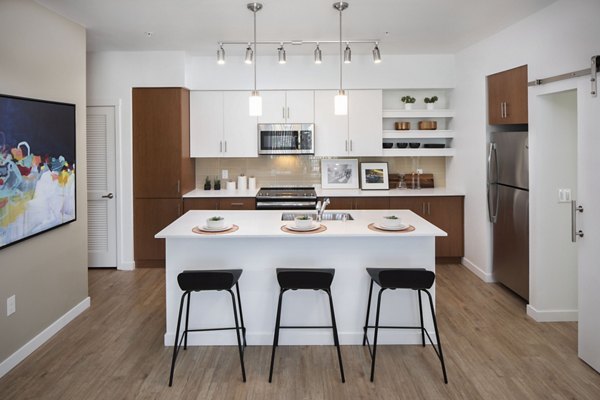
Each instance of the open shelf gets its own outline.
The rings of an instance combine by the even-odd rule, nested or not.
[[[451,157],[455,155],[455,149],[451,148],[431,149],[422,148],[412,149],[408,148],[406,149],[383,149],[383,156],[394,157]]]
[[[455,116],[454,110],[446,109],[436,109],[432,110],[420,109],[407,110],[403,109],[383,109],[383,118],[451,118]]]
[[[383,139],[451,139],[455,137],[455,134],[453,130],[383,130]]]

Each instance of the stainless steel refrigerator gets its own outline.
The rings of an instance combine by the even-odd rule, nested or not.
[[[528,132],[497,132],[491,134],[489,146],[488,161],[488,183],[487,187],[489,216],[493,226],[493,274],[497,280],[523,298],[528,300],[529,294],[529,199],[528,164]]]

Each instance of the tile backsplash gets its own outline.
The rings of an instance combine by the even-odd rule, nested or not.
[[[229,180],[235,180],[238,175],[243,174],[256,177],[257,187],[281,185],[312,185],[321,183],[321,157],[296,155],[280,156],[262,156],[255,158],[196,158],[196,188],[202,188],[206,177],[221,179],[221,170],[228,170]],[[440,157],[358,157],[359,162],[388,162],[389,173],[409,173],[421,167],[424,173],[432,173],[434,177],[435,187],[445,187],[445,175],[446,158]]]

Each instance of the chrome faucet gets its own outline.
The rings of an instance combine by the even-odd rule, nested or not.
[[[323,201],[324,202],[318,201],[316,206],[317,216],[317,220],[319,223],[322,219],[322,216],[328,204],[329,205],[330,204],[330,200],[331,199],[327,198]]]

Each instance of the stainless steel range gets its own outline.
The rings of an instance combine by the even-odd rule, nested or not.
[[[317,196],[314,187],[262,187],[256,195],[256,209],[270,210],[285,209],[314,210],[317,202]]]

